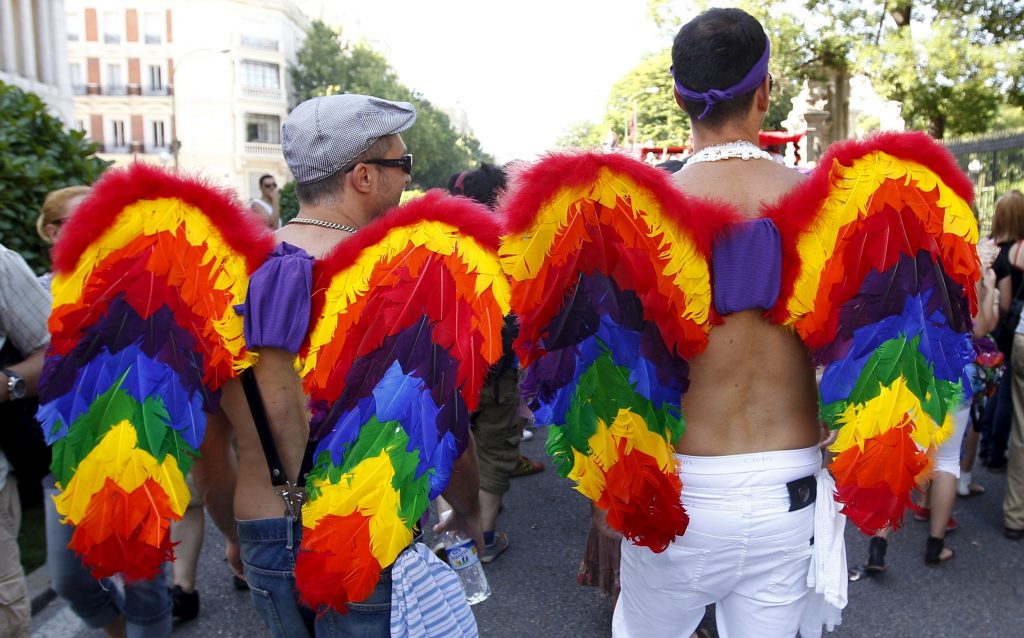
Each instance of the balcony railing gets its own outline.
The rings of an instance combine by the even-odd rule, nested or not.
[[[250,98],[278,100],[282,98],[282,92],[280,88],[275,88],[253,87],[243,86],[241,89],[242,96]]]
[[[123,143],[105,142],[100,147],[100,151],[107,154],[125,154],[129,153],[131,149],[130,145]]]
[[[84,84],[72,84],[71,88],[74,95],[87,95],[87,86]]]
[[[143,152],[147,154],[158,155],[166,153],[170,154],[171,150],[169,144],[157,145],[152,145],[148,144],[144,146]]]
[[[104,34],[104,42],[107,44],[118,44],[121,42],[121,38],[120,34]]]
[[[254,142],[247,142],[244,146],[244,151],[246,155],[261,157],[270,157],[280,159],[282,154],[281,145],[278,143]]]
[[[145,34],[144,39],[144,44],[162,44],[163,40],[161,35],[157,34]]]
[[[249,35],[243,34],[240,39],[241,45],[245,47],[264,50],[278,50],[279,45],[278,40],[273,38]]]
[[[166,96],[170,95],[170,93],[167,86],[158,87],[142,86],[142,95],[147,96]]]
[[[127,88],[125,85],[117,84],[105,84],[102,88],[102,95],[120,96],[127,95]]]

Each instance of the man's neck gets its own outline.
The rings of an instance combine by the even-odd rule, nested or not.
[[[351,209],[342,205],[330,205],[326,206],[320,205],[303,205],[300,209],[299,216],[306,218],[316,219],[360,228],[366,225],[368,221],[365,214]]]
[[[758,146],[759,140],[759,131],[760,127],[757,123],[748,121],[727,123],[716,130],[695,126],[692,131],[695,153],[707,147],[738,141],[746,141]]]

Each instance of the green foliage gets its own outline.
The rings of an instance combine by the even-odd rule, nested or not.
[[[589,121],[581,121],[570,125],[564,133],[556,139],[555,144],[556,148],[567,149],[571,148],[592,149],[599,147],[604,140],[607,129],[596,123]]]
[[[936,22],[931,25],[931,33],[926,37],[913,37],[909,29],[903,29],[885,39],[879,48],[866,57],[868,64],[875,70],[876,86],[882,94],[902,102],[904,117],[911,128],[924,129],[936,138],[982,132],[989,129],[1003,100],[997,80],[997,50],[993,47],[974,43],[949,22]]]
[[[776,81],[776,94],[766,120],[766,128],[777,128],[804,80],[865,73],[883,97],[903,102],[903,116],[911,127],[926,129],[937,137],[992,130],[1001,104],[1024,106],[1024,2],[999,0],[804,0],[806,11],[794,11],[791,2],[741,0],[735,4],[760,19],[773,43],[772,72]],[[694,3],[669,0],[647,0],[651,20],[668,36],[696,11]],[[706,8],[707,2],[697,2],[697,8]]]
[[[297,184],[293,179],[283,186],[280,191],[280,199],[279,203],[280,213],[280,222],[283,225],[298,215],[299,209],[299,204],[295,190]]]
[[[481,161],[493,162],[493,158],[483,152],[477,139],[469,132],[461,134],[453,128],[448,117],[421,95],[402,84],[384,56],[362,43],[348,44],[343,42],[339,32],[317,19],[312,24],[303,47],[296,54],[296,65],[289,70],[299,101],[316,96],[344,93],[359,93],[394,100],[411,102],[416,106],[418,115],[416,124],[401,136],[415,159],[413,181],[416,186],[424,188],[443,186],[451,174],[471,168]]]
[[[689,120],[673,99],[673,79],[668,71],[671,64],[671,53],[668,48],[660,52],[647,55],[629,72],[615,83],[612,87],[604,118],[604,128],[616,131],[625,138],[635,102],[637,113],[637,130],[636,139],[625,140],[639,145],[651,142],[657,147],[685,145],[690,134]]]
[[[94,157],[95,145],[85,140],[82,132],[65,130],[61,121],[47,112],[46,106],[38,96],[0,82],[0,243],[21,254],[37,273],[49,270],[48,247],[35,232],[35,221],[48,192],[72,185],[88,185],[94,182],[109,164]]]

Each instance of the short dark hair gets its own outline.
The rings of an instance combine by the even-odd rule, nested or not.
[[[300,204],[311,205],[325,205],[336,202],[344,190],[344,175],[357,164],[372,159],[381,159],[387,154],[391,147],[393,140],[391,136],[384,136],[374,140],[366,150],[333,174],[311,183],[303,184],[296,183],[295,192]]]
[[[724,90],[740,82],[763,55],[767,42],[767,37],[760,23],[753,17],[742,10],[717,8],[703,12],[682,27],[675,38],[672,50],[673,75],[676,82],[690,91],[703,92],[713,89]],[[730,119],[749,111],[755,90],[717,104],[699,123],[713,129],[719,128]],[[683,107],[694,122],[704,110],[706,103],[683,99]]]
[[[262,186],[264,180],[270,178],[270,179],[274,179],[272,175],[268,174],[264,174],[259,177],[258,182],[259,185]]]
[[[455,193],[468,197],[493,209],[501,190],[505,188],[507,179],[504,170],[486,163],[481,163],[478,169],[466,172],[463,179],[461,191]],[[451,185],[448,189],[453,192],[454,180],[449,179]],[[456,179],[461,174],[455,174]]]

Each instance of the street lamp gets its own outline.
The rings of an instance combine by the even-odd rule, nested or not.
[[[633,113],[635,116],[636,110],[636,99],[644,94],[655,94],[660,91],[660,87],[656,86],[649,86],[629,97],[627,101],[627,108],[631,103],[633,106]],[[625,127],[625,132],[624,139],[629,140],[630,113],[627,112]],[[631,141],[631,150],[635,150],[636,142],[636,131],[638,127],[634,121],[634,135]]]
[[[173,158],[173,164],[176,172],[179,167],[179,151],[181,144],[178,138],[178,133],[176,117],[176,100],[177,90],[175,86],[177,78],[177,69],[185,60],[194,55],[200,53],[208,53],[223,54],[231,52],[229,48],[216,50],[208,48],[201,48],[192,50],[186,53],[180,58],[172,63],[169,75],[172,80],[171,86],[172,108],[172,129],[171,154]]]

